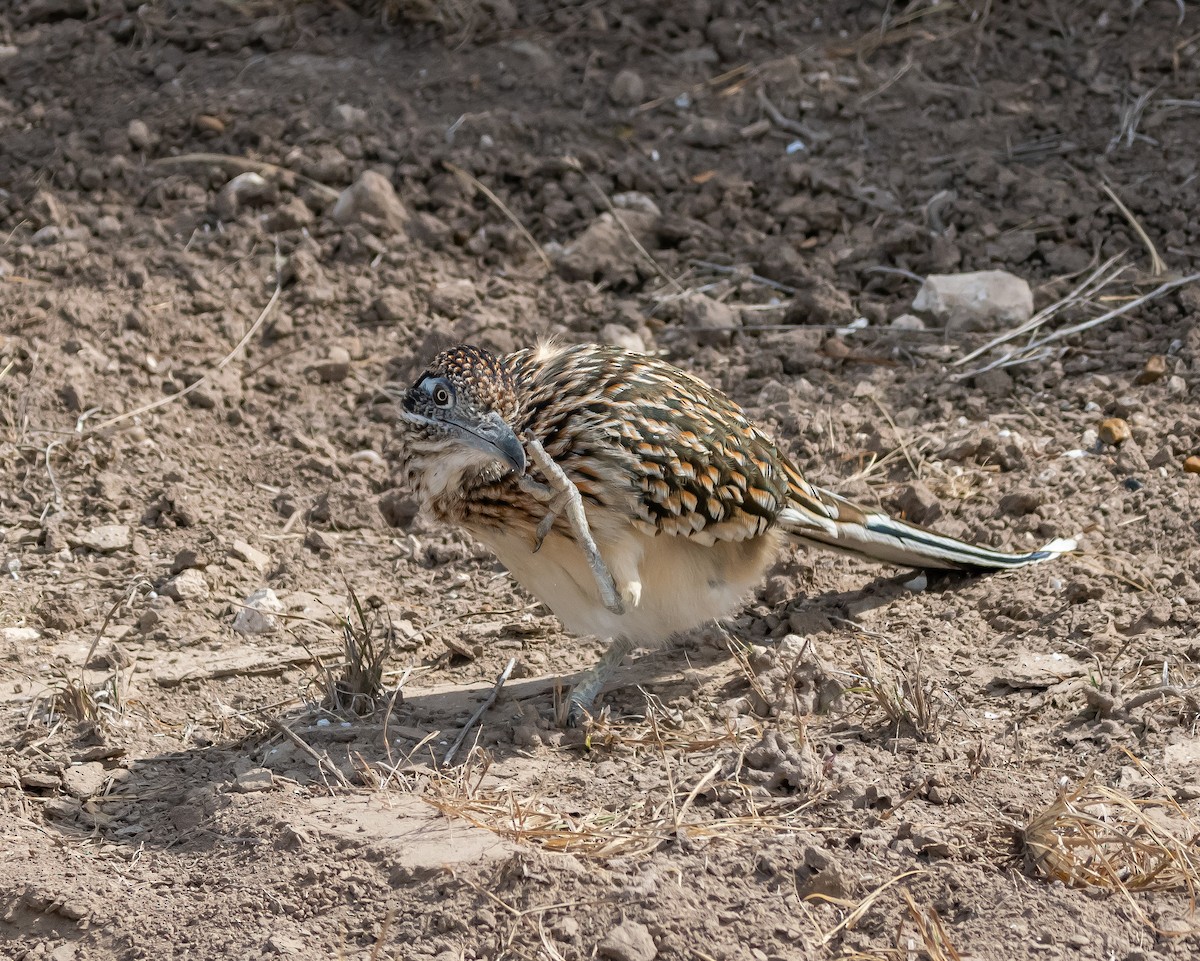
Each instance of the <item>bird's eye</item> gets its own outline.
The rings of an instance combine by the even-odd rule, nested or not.
[[[449,390],[444,384],[437,384],[432,391],[432,398],[435,404],[439,407],[445,408],[451,405],[452,398]]]

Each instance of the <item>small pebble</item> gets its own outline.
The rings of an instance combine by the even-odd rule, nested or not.
[[[642,102],[645,98],[645,85],[639,74],[632,70],[626,69],[618,72],[610,85],[608,93],[613,103],[622,106],[634,106]]]
[[[1147,360],[1142,371],[1137,377],[1135,382],[1140,385],[1149,384],[1157,381],[1166,375],[1167,369],[1166,359],[1161,355],[1152,355]]]
[[[1100,423],[1098,430],[1099,439],[1106,444],[1116,447],[1131,437],[1129,424],[1122,418],[1108,418]]]
[[[1191,455],[1184,461],[1183,468],[1185,472],[1195,474],[1200,474],[1200,455]]]

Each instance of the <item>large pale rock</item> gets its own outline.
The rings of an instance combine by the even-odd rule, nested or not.
[[[245,600],[244,605],[238,611],[233,622],[233,629],[239,633],[246,635],[273,633],[279,629],[279,621],[276,615],[284,611],[284,605],[271,588],[262,588],[255,591]]]
[[[108,553],[128,548],[132,543],[132,536],[130,528],[125,525],[103,525],[91,529],[79,537],[77,542],[80,546],[96,552]]]
[[[167,596],[181,603],[206,600],[209,596],[210,592],[209,584],[203,574],[197,569],[189,568],[172,577],[163,587],[162,593]]]
[[[934,274],[927,277],[912,304],[914,310],[931,314],[950,330],[983,331],[1018,325],[1028,320],[1033,314],[1033,296],[1027,281],[1005,271],[992,270],[958,274]]]
[[[636,921],[626,920],[610,931],[598,946],[599,956],[617,961],[653,961],[657,956],[657,948],[646,926]]]
[[[404,205],[396,194],[390,180],[377,172],[368,170],[363,172],[356,182],[341,193],[330,215],[336,223],[345,224],[360,221],[365,217],[374,218],[395,232],[403,231],[411,218]]]

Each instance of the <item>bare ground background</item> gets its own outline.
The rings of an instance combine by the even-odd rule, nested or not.
[[[892,327],[928,273],[1001,267],[1029,279],[1039,307],[1055,302],[1112,255],[1130,269],[1050,326],[1092,318],[1200,265],[1200,22],[1192,5],[1161,2],[774,3],[727,0],[438,4],[440,24],[419,4],[29,0],[0,9],[0,955],[16,958],[758,958],[1191,958],[1200,951],[1186,880],[1196,853],[1200,476],[1183,468],[1200,450],[1200,290],[1184,286],[1011,369],[958,379],[987,332]],[[390,404],[381,391],[452,339],[508,350],[544,335],[639,345],[699,373],[741,400],[817,482],[966,537],[1013,547],[1082,532],[1082,554],[1017,574],[904,589],[902,577],[829,555],[786,554],[739,618],[632,661],[605,700],[611,715],[584,739],[553,724],[554,680],[589,664],[601,645],[568,637],[470,540],[419,521],[388,473]],[[339,673],[348,586],[395,636],[383,681],[402,695],[361,716],[323,709],[327,672]],[[1169,851],[1164,891],[1145,893],[1116,845],[1079,868],[1081,821],[1052,806],[1065,791],[1118,837],[1137,834],[1144,866]],[[333,198],[369,169],[394,183],[406,215],[334,222]],[[518,666],[463,767],[439,772],[433,764],[511,657]],[[246,597],[269,586],[285,606],[282,631],[246,636],[231,627]],[[1118,415],[1132,432],[1119,448],[1098,440],[1099,422]],[[268,162],[234,196],[235,157]],[[200,382],[183,398],[116,422],[112,419]],[[1155,279],[1145,240],[1155,244],[1168,272]],[[512,220],[547,250],[549,270]],[[603,219],[615,203],[628,231]]]

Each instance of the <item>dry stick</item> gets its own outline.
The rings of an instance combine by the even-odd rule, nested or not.
[[[250,172],[269,175],[284,174],[294,177],[312,187],[328,199],[336,199],[341,195],[338,190],[304,175],[272,163],[248,158],[212,153],[192,153],[183,155],[160,158],[150,162],[151,166],[172,166],[204,163],[239,172]]]
[[[820,946],[826,945],[843,930],[852,927],[866,912],[875,901],[881,896],[884,891],[901,881],[911,877],[920,876],[926,872],[919,870],[911,870],[900,874],[878,887],[859,902],[842,921],[827,932],[819,942]],[[827,900],[821,895],[810,895],[809,899],[818,899]]]
[[[549,258],[533,236],[513,212],[495,193],[479,180],[464,169],[448,161],[443,161],[443,166],[455,176],[482,194],[495,205],[518,230],[543,263],[547,270],[554,269]]]
[[[471,716],[443,758],[442,766],[449,766],[469,733],[482,716],[495,702],[501,689],[510,676],[516,664],[516,658],[512,656],[498,678],[490,693]]]
[[[258,317],[235,347],[212,369],[191,384],[177,392],[133,410],[107,419],[96,424],[94,429],[98,431],[112,426],[118,423],[165,406],[187,395],[209,381],[213,375],[226,367],[248,343],[265,322],[281,296],[282,284],[277,280],[274,292]]]
[[[675,94],[668,94],[643,103],[634,109],[632,113],[639,114],[652,110],[668,102],[676,99],[684,93],[691,94],[717,86],[727,81],[736,79],[744,75],[754,75],[769,66],[789,58],[781,58],[777,61],[771,61],[754,67],[748,63],[737,66],[728,71],[702,82],[693,85]]]
[[[271,726],[283,734],[290,740],[316,764],[318,771],[323,773],[327,771],[331,773],[337,783],[343,788],[347,788],[351,786],[346,778],[327,756],[319,753],[309,745],[297,734],[279,719],[272,719]]]
[[[812,141],[827,139],[801,122],[787,118],[768,97],[761,86],[756,92],[756,98],[760,106],[775,126],[785,131]]]
[[[1196,273],[1164,283],[1152,291],[1096,318],[1052,333],[1039,340],[1033,340],[1018,352],[1010,352],[998,360],[971,373],[954,375],[954,379],[959,380],[997,368],[1014,366],[1027,361],[1031,353],[1048,345],[1092,328],[1122,315],[1179,287],[1200,281],[1200,273]]]
[[[1142,226],[1112,188],[1106,183],[1101,183],[1101,187],[1108,195],[1129,223],[1148,251],[1151,261],[1151,275],[1156,278],[1162,276],[1167,269],[1155,246]]]
[[[1094,292],[1114,281],[1126,268],[1117,266],[1123,254],[1118,254],[1110,258],[1098,267],[1073,290],[1062,299],[1044,308],[1020,326],[1002,334],[961,358],[953,362],[952,366],[959,366],[968,362],[999,346],[1036,329],[1053,315],[1065,307],[1087,299]],[[1104,276],[1111,268],[1112,272]]]

